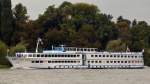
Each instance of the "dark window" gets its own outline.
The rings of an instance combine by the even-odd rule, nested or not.
[[[121,55],[121,58],[123,58],[123,55]]]
[[[91,63],[94,63],[94,61],[91,61]]]
[[[100,60],[99,63],[102,63]]]
[[[109,56],[112,57],[112,55]]]
[[[45,57],[48,57],[48,55],[45,55]]]
[[[94,55],[91,55],[91,57],[94,57]]]
[[[97,55],[94,56],[97,57]]]
[[[98,63],[98,61],[95,61],[95,63]]]
[[[109,61],[106,62],[109,63]]]
[[[105,55],[102,56],[105,57]]]
[[[113,62],[116,63],[116,61]]]
[[[48,55],[48,57],[51,57],[51,55]]]
[[[53,57],[54,57],[54,55],[50,55]]]
[[[87,62],[90,63],[90,61]]]
[[[31,63],[35,63],[35,61],[31,61]]]
[[[127,61],[124,62],[127,63]]]
[[[35,61],[35,63],[39,63],[39,61]]]
[[[113,56],[116,57],[116,55]]]
[[[43,63],[43,61],[40,61],[40,63]]]
[[[123,61],[120,62],[123,63]]]
[[[43,53],[41,56],[42,57],[44,57]]]
[[[109,57],[109,55],[106,56]]]
[[[37,56],[38,57],[40,57],[39,53]]]
[[[117,57],[119,58],[121,56],[118,55]]]
[[[101,57],[101,55],[98,56]]]
[[[120,63],[120,61],[117,62]]]

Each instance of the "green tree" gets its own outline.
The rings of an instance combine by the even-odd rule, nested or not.
[[[16,54],[14,53],[25,52],[26,50],[26,44],[22,43],[18,43],[18,44],[10,49],[10,55],[14,56]]]
[[[144,63],[146,66],[150,66],[150,49],[149,48],[145,50],[144,55]]]
[[[1,41],[0,42],[0,65],[8,65],[9,63],[7,59],[6,58],[7,52],[7,48],[6,44]]]
[[[108,42],[106,49],[108,51],[126,51],[126,44],[124,43],[119,39],[120,40],[113,40]]]
[[[17,21],[21,21],[22,22],[26,21],[29,17],[27,15],[27,10],[25,6],[24,6],[20,3],[16,5],[14,9],[13,7],[13,11],[14,19]]]
[[[8,45],[12,44],[11,43],[11,38],[13,30],[13,29],[12,25],[13,27],[12,22],[13,24],[12,20],[13,22],[11,7],[11,0],[4,0],[0,1],[1,6],[0,4],[1,8],[0,6],[0,40],[1,40],[7,44]]]

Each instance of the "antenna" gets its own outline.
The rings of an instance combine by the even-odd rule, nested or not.
[[[40,38],[38,38],[37,43],[36,49],[36,53],[38,53],[39,42],[40,43],[43,45],[42,39]]]

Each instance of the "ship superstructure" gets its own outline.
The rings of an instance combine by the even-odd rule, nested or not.
[[[44,51],[40,53],[37,51],[38,49],[36,49],[36,52],[34,53],[26,53],[28,52],[20,53],[16,53],[16,55],[14,56],[7,56],[8,60],[10,61],[14,68],[40,68],[59,69],[63,69],[61,68],[69,69],[84,68],[91,69],[95,69],[114,68],[143,68],[144,66],[143,56],[143,52],[116,52],[98,51],[98,49],[96,48],[84,48],[70,47],[66,47],[62,46],[60,47],[52,47],[52,50],[44,50]],[[38,46],[36,47],[38,48]]]

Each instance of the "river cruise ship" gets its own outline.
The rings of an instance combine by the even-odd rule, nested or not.
[[[144,66],[143,55],[143,51],[141,52],[116,52],[98,51],[98,49],[96,48],[86,48],[68,47],[64,47],[63,45],[59,47],[52,47],[52,50],[44,50],[44,51],[40,53],[38,52],[38,48],[39,40],[37,43],[36,53],[26,53],[28,52],[20,53],[16,53],[16,55],[14,56],[7,56],[7,58],[13,66],[13,68],[35,69],[74,69],[126,69],[143,68]]]

